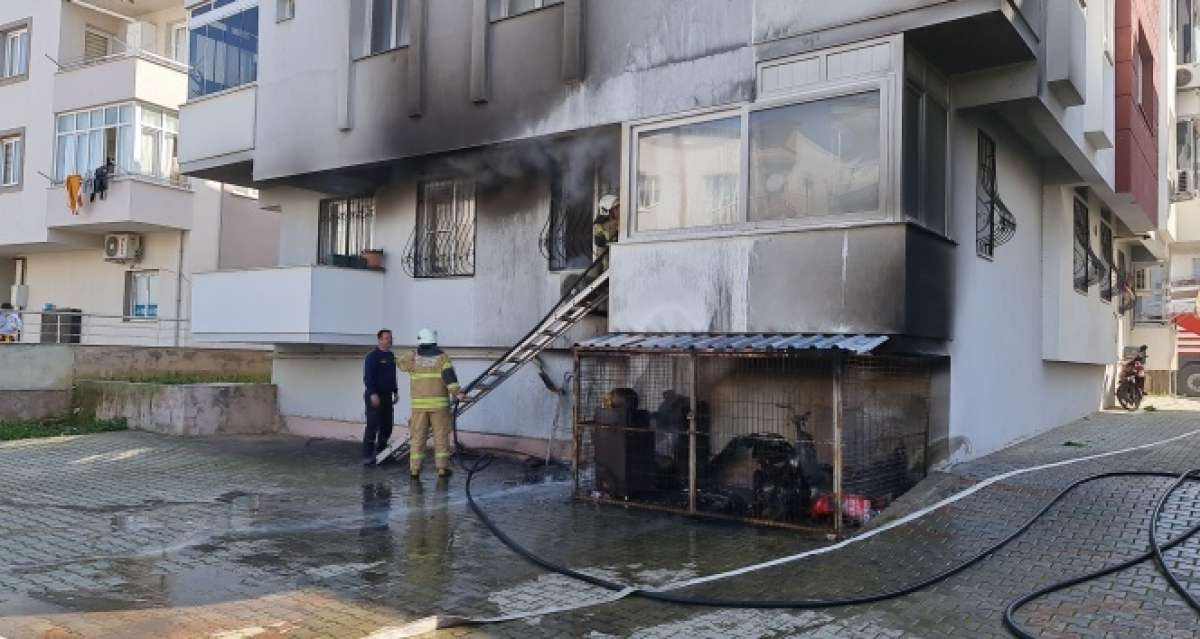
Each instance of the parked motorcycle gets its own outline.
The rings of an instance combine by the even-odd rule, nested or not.
[[[1116,390],[1116,397],[1120,405],[1128,411],[1134,411],[1139,407],[1144,395],[1145,368],[1141,356],[1123,362],[1118,375],[1118,384]]]

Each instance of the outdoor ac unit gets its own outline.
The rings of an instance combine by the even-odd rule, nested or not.
[[[1176,83],[1176,89],[1187,89],[1200,88],[1200,63],[1190,63],[1177,66]]]
[[[1189,169],[1180,169],[1177,173],[1174,188],[1175,194],[1183,196],[1192,195],[1196,189],[1194,183],[1195,175],[1193,171]]]
[[[108,261],[121,262],[132,261],[140,259],[142,253],[140,236],[129,233],[106,234],[104,244],[104,259]]]

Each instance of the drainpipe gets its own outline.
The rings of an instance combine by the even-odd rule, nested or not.
[[[184,253],[184,240],[186,231],[181,229],[179,232],[179,248],[178,252],[176,273],[177,277],[175,304],[175,316],[174,347],[180,347],[180,332],[182,300],[183,269]]]

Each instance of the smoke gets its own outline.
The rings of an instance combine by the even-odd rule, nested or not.
[[[613,131],[498,145],[481,149],[444,155],[429,161],[424,169],[427,174],[470,178],[475,181],[477,190],[483,191],[501,189],[515,181],[547,177],[559,182],[565,195],[590,193],[598,176],[603,189],[615,192],[618,186],[619,159],[619,133]]]

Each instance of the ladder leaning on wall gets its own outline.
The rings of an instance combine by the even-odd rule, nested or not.
[[[562,297],[559,301],[524,337],[464,388],[465,398],[455,404],[454,409],[456,418],[467,411],[552,344],[554,340],[578,323],[582,318],[605,302],[608,297],[607,251],[605,251],[583,272],[575,284]],[[409,440],[396,444],[390,444],[376,456],[376,464],[382,463],[390,458],[401,459],[409,454]]]

